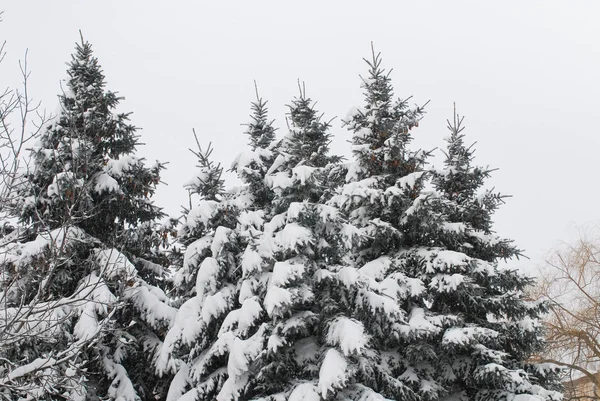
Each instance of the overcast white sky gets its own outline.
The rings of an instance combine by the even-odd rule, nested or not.
[[[600,149],[600,45],[600,1],[466,1],[210,1],[93,1],[4,0],[0,6],[5,12],[0,27],[0,40],[7,39],[8,56],[0,68],[0,86],[19,85],[17,62],[29,48],[30,92],[51,111],[55,110],[61,81],[80,29],[93,46],[105,72],[108,88],[126,97],[121,111],[133,111],[132,122],[143,129],[140,153],[150,160],[170,161],[164,180],[170,185],[160,188],[156,201],[174,215],[187,200],[181,184],[193,176],[195,161],[187,149],[193,145],[192,127],[204,143],[213,142],[215,158],[228,167],[237,152],[246,148],[242,124],[248,121],[249,103],[254,97],[253,80],[257,80],[261,94],[268,101],[281,136],[285,130],[285,105],[297,92],[297,78],[306,82],[307,92],[327,118],[334,117],[334,152],[349,154],[348,133],[339,122],[353,106],[363,104],[359,75],[367,70],[362,58],[369,56],[371,40],[383,54],[385,67],[392,68],[396,95],[423,103],[431,99],[426,117],[415,134],[415,146],[429,149],[443,146],[446,118],[452,117],[452,103],[456,101],[459,113],[466,116],[468,141],[477,141],[477,162],[497,169],[490,184],[513,197],[496,215],[496,230],[502,236],[514,238],[532,259],[521,266],[540,264],[546,251],[561,240],[572,239],[575,225],[600,222],[598,166]]]

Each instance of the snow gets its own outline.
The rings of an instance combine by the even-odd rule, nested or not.
[[[91,301],[85,303],[79,307],[80,315],[76,323],[73,328],[73,334],[76,338],[84,341],[95,337],[101,328],[98,323],[98,317],[96,314],[96,303]],[[102,306],[107,307],[107,304],[103,303]]]
[[[455,270],[459,267],[471,262],[473,260],[469,256],[463,253],[459,252],[436,248],[427,249],[425,248],[421,248],[417,250],[417,255],[423,258],[426,262],[426,273],[437,273],[450,270]]]
[[[114,178],[109,175],[105,173],[100,173],[95,179],[95,184],[94,189],[96,193],[108,192],[121,193],[120,187],[118,183]]]
[[[282,249],[296,250],[299,245],[303,246],[313,242],[312,235],[311,231],[307,228],[303,227],[296,223],[292,223],[286,225],[284,229],[277,233],[275,237],[276,242]]]
[[[198,202],[198,205],[190,210],[187,215],[185,225],[191,229],[197,228],[199,222],[206,227],[209,223],[219,212],[219,207],[220,203],[216,201],[210,200],[202,200]]]
[[[336,275],[345,287],[350,288],[356,285],[359,280],[361,275],[358,270],[350,266],[346,266],[338,271]]]
[[[345,249],[351,249],[355,246],[355,241],[359,241],[362,237],[362,233],[358,228],[351,224],[343,223],[340,232],[343,242]]]
[[[370,203],[374,203],[379,196],[381,191],[373,188],[377,186],[379,180],[375,177],[370,177],[368,178],[355,182],[351,182],[345,185],[342,190],[342,195],[349,201],[353,202],[353,198],[365,199],[369,199]],[[343,206],[344,202],[338,206]]]
[[[414,172],[400,178],[396,181],[397,186],[401,188],[405,188],[410,189],[414,188],[417,182],[425,173],[426,172],[420,171],[416,172]]]
[[[213,238],[212,235],[207,235],[190,244],[185,251],[183,261],[182,268],[175,273],[174,284],[178,286],[190,279],[189,274],[200,261],[201,256],[204,252],[207,249],[211,246]]]
[[[262,166],[262,162],[260,158],[259,154],[253,151],[246,151],[238,154],[231,165],[231,169],[237,171],[238,173],[242,171],[247,169],[252,163],[256,163],[258,166]]]
[[[338,218],[339,213],[338,209],[331,206],[325,205],[318,205],[319,216],[321,219],[323,223],[332,222],[336,221]]]
[[[455,292],[460,285],[468,281],[466,277],[461,274],[456,273],[451,275],[445,274],[438,274],[433,277],[429,285],[430,288],[435,289],[439,292]]]
[[[301,213],[305,211],[307,209],[308,203],[304,202],[292,202],[289,206],[286,215],[286,223],[290,223],[296,220],[300,217]]]
[[[128,279],[137,276],[137,271],[134,265],[130,262],[126,256],[114,248],[96,250],[95,255],[96,261],[101,269],[102,275],[104,275],[108,278],[114,278],[118,276]]]
[[[248,245],[242,257],[241,267],[242,266],[243,277],[246,278],[255,273],[261,271],[262,259],[258,252],[254,251],[251,247],[251,245]]]
[[[285,164],[286,160],[285,156],[283,154],[279,154],[273,162],[273,163],[269,169],[266,174],[267,178],[274,172],[278,169]]]
[[[266,176],[265,179],[267,185],[271,188],[277,193],[279,193],[283,190],[288,188],[294,185],[295,180],[291,177],[287,171],[282,171]]]
[[[217,257],[222,249],[225,243],[229,241],[229,236],[233,231],[232,229],[222,226],[218,226],[215,232],[211,246],[212,257]]]
[[[121,155],[118,159],[108,159],[105,168],[105,172],[109,174],[114,177],[118,177],[122,176],[124,172],[130,170],[134,166],[139,163],[139,159],[135,156],[131,154]]]
[[[427,319],[424,308],[414,307],[410,311],[408,323],[411,331],[414,331],[430,333],[435,333],[441,329],[435,325]]]
[[[330,324],[327,332],[326,341],[328,345],[337,346],[341,349],[342,353],[346,356],[354,354],[360,355],[368,342],[368,337],[365,332],[364,327],[359,321],[342,316],[334,319]]]
[[[387,256],[382,256],[367,263],[359,269],[360,273],[367,276],[379,281],[383,279],[391,266],[391,259]]]
[[[242,231],[249,228],[252,227],[259,230],[263,226],[264,222],[264,218],[265,212],[261,210],[256,211],[242,211],[238,217],[238,221],[242,227]]]
[[[404,315],[398,304],[394,299],[388,296],[379,294],[372,291],[364,290],[360,290],[358,294],[358,300],[362,302],[371,312],[376,314],[383,312],[386,317],[398,317]]]
[[[56,365],[57,360],[53,358],[37,358],[32,362],[26,365],[20,366],[14,369],[4,378],[0,378],[0,384],[4,384],[11,381],[29,374],[35,371]]]
[[[267,348],[269,352],[276,353],[278,349],[286,344],[286,341],[281,337],[275,334],[274,334],[269,337],[269,338],[267,342]]]
[[[202,262],[198,271],[196,279],[196,293],[201,301],[205,295],[214,293],[217,289],[217,276],[220,271],[220,266],[217,260],[212,257],[207,257]]]
[[[63,227],[48,231],[42,231],[36,236],[35,240],[23,243],[10,244],[3,257],[3,263],[14,263],[20,266],[24,266],[30,263],[33,258],[37,257],[48,248],[55,250],[64,249],[66,250],[65,246],[70,246],[72,242],[89,238],[84,231],[77,227]]]
[[[225,311],[226,311],[229,305],[222,292],[219,292],[213,295],[208,295],[205,299],[202,308],[201,315],[203,320],[207,325],[211,322],[213,318],[217,318]]]
[[[274,286],[270,286],[267,291],[265,296],[264,303],[265,309],[269,316],[277,315],[281,314],[276,311],[283,307],[291,304],[292,300],[292,294],[289,290],[282,288]]]
[[[264,225],[264,232],[270,234],[274,233],[277,230],[285,225],[287,220],[287,215],[284,211],[284,213],[279,214],[272,217],[270,221]]]
[[[522,330],[526,332],[534,332],[540,326],[540,322],[537,320],[531,319],[531,317],[527,316],[522,319],[518,321],[517,322],[518,327]]]
[[[52,197],[58,195],[62,195],[61,192],[64,192],[68,188],[78,188],[84,185],[84,179],[78,179],[73,172],[68,171],[57,173],[53,178],[52,183],[48,186],[47,191],[47,196]]]
[[[104,360],[104,365],[108,376],[113,379],[108,389],[107,395],[116,401],[139,401],[139,398],[128,376],[126,369],[121,365],[112,361],[105,357]]]
[[[263,350],[263,340],[267,326],[264,322],[259,329],[249,338],[245,340],[241,340],[240,338],[235,338],[232,345],[231,345],[227,367],[229,378],[234,379],[248,372],[249,368],[250,362],[257,357],[259,353]]]
[[[186,391],[186,387],[190,384],[188,379],[189,371],[189,366],[185,363],[171,381],[167,394],[166,401],[178,401],[184,395]]]
[[[142,281],[141,281],[139,286],[126,288],[123,293],[123,297],[132,301],[133,305],[139,310],[144,321],[157,330],[164,321],[169,328],[174,322],[177,310],[169,305],[161,301],[153,287]]]
[[[499,333],[491,329],[479,327],[453,327],[446,330],[442,338],[442,344],[449,344],[466,345],[471,344],[476,341],[480,341],[483,339],[496,338],[499,334]]]
[[[329,393],[344,387],[349,378],[347,370],[348,366],[348,363],[345,357],[335,349],[330,348],[325,355],[319,373],[319,385],[318,385],[321,396],[325,399],[327,399]]]
[[[263,309],[255,296],[244,301],[240,309],[240,313],[238,321],[238,330],[241,335],[245,335],[254,325],[260,316],[263,311]]]
[[[321,401],[321,397],[319,396],[318,387],[311,383],[303,383],[296,386],[289,396],[288,401]]]
[[[305,185],[307,181],[311,180],[314,173],[320,169],[304,165],[293,167],[292,172],[292,178],[297,182],[299,181],[300,185]]]
[[[277,286],[281,286],[289,284],[290,281],[300,278],[303,274],[305,270],[305,266],[301,264],[292,264],[287,261],[285,262],[276,262],[273,269],[273,273],[271,277],[270,285]]]
[[[406,209],[404,217],[402,218],[402,222],[405,223],[408,221],[408,217],[412,216],[424,206],[425,202],[431,195],[431,194],[424,191],[421,191],[421,193],[418,197],[414,199],[410,207]]]
[[[222,356],[228,353],[236,337],[232,332],[226,332],[216,340],[208,350],[201,353],[193,362],[191,369],[191,376],[194,380],[198,380],[207,373],[213,358]]]
[[[445,222],[442,227],[443,230],[459,234],[465,232],[467,229],[467,225],[463,223],[455,223]]]
[[[176,368],[176,363],[172,356],[174,348],[180,341],[186,345],[191,345],[204,327],[203,322],[200,318],[201,310],[201,304],[195,296],[184,303],[177,312],[172,326],[166,334],[163,344],[159,348],[155,362],[155,369],[160,378],[169,372],[174,372]]]

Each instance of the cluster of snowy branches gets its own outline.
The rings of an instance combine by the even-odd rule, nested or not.
[[[368,75],[362,79],[365,103],[344,122],[352,136],[353,156],[350,161],[330,154],[331,126],[314,107],[303,86],[289,105],[288,132],[278,139],[264,100],[257,95],[246,131],[250,148],[235,158],[231,166],[244,184],[230,189],[222,179],[222,166],[211,159],[212,148],[198,145],[196,175],[186,184],[191,202],[181,218],[167,218],[151,200],[164,164],[149,165],[134,153],[139,138],[127,115],[114,112],[121,98],[106,89],[102,71],[88,43],[81,40],[68,67],[68,78],[57,115],[39,126],[27,168],[5,168],[2,204],[4,223],[0,245],[0,398],[11,400],[207,400],[301,401],[560,400],[556,366],[536,363],[529,359],[544,344],[539,319],[547,305],[529,300],[523,295],[532,281],[517,271],[499,267],[498,261],[520,255],[512,242],[493,233],[492,216],[504,196],[484,187],[491,170],[473,165],[473,149],[465,144],[462,121],[456,114],[450,123],[443,169],[428,166],[429,152],[412,150],[409,144],[425,110],[394,97],[390,78],[377,53],[368,61]]]

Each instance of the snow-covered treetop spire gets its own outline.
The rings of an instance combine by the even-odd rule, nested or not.
[[[112,112],[123,98],[110,91],[105,91],[105,77],[97,59],[93,54],[92,45],[81,37],[81,43],[76,43],[76,48],[68,69],[67,90],[60,97],[61,106],[64,116],[71,119],[69,128],[79,130],[79,134],[89,138],[97,143],[97,151],[114,158],[127,153],[133,152],[138,142],[137,128],[128,123],[128,114],[121,114],[114,116]]]
[[[478,188],[483,184],[484,178],[483,174],[487,170],[477,167],[473,169],[470,164],[474,158],[474,148],[475,143],[467,147],[464,143],[465,136],[462,131],[466,128],[463,125],[464,117],[459,116],[456,111],[456,106],[454,106],[453,121],[447,120],[447,127],[451,134],[446,138],[447,144],[447,150],[443,151],[445,155],[444,164],[449,174],[462,179],[448,180],[442,180],[439,184],[445,184],[444,190],[449,194],[451,198],[464,198],[472,196]],[[476,173],[469,177],[465,176],[469,173]]]
[[[460,216],[451,214],[449,218],[457,220],[462,219],[469,223],[473,229],[480,230],[487,234],[491,233],[492,225],[491,217],[494,212],[503,202],[506,196],[494,191],[482,189],[486,181],[494,170],[488,167],[474,166],[472,163],[474,159],[474,143],[468,146],[464,142],[465,136],[463,132],[465,128],[463,124],[464,118],[458,115],[454,106],[453,119],[446,122],[450,135],[446,138],[447,148],[444,152],[445,158],[444,162],[445,170],[434,173],[433,182],[437,189],[444,194],[451,201],[456,203],[461,210],[456,211]],[[466,210],[470,211],[470,216],[466,216]]]
[[[332,135],[328,132],[331,126],[330,121],[326,122],[321,121],[322,117],[314,107],[314,103],[310,98],[306,96],[306,91],[304,83],[298,82],[299,90],[299,96],[294,98],[288,108],[288,122],[290,130],[288,135],[282,142],[281,150],[289,155],[289,163],[294,167],[300,163],[312,167],[324,167],[328,164],[339,160],[339,157],[329,155],[329,147]]]
[[[375,53],[372,45],[372,60],[364,59],[369,67],[369,76],[365,78],[361,77],[365,96],[365,106],[354,113],[344,123],[353,134],[352,142],[353,146],[353,152],[363,170],[367,172],[367,176],[385,173],[391,173],[397,176],[403,176],[417,170],[424,162],[425,154],[421,152],[413,153],[407,151],[406,146],[412,139],[409,132],[413,127],[418,126],[418,122],[423,114],[423,107],[409,108],[408,103],[409,99],[393,101],[393,90],[389,72],[382,68],[382,62],[381,53]]]
[[[295,97],[288,106],[289,110],[287,117],[289,132],[277,145],[274,150],[277,155],[267,173],[265,180],[274,191],[276,195],[274,201],[276,211],[283,211],[293,202],[300,202],[305,200],[317,201],[322,194],[323,179],[322,174],[324,168],[340,161],[339,156],[329,154],[331,138],[330,129],[330,122],[322,122],[322,116],[315,110],[313,101],[307,97],[304,85],[299,83],[299,96]]]
[[[211,143],[208,144],[207,149],[203,151],[194,129],[193,134],[198,148],[197,152],[191,149],[189,150],[198,158],[198,162],[197,166],[199,170],[197,176],[189,183],[185,185],[190,194],[197,194],[206,200],[219,200],[220,196],[224,193],[224,180],[221,178],[223,170],[220,163],[215,165],[211,158],[213,150]]]
[[[255,83],[256,101],[251,103],[251,107],[252,113],[250,117],[251,121],[246,125],[247,127],[246,133],[250,139],[249,144],[252,148],[252,152],[258,148],[267,149],[275,138],[275,129],[272,125],[273,121],[269,121],[267,116],[268,114],[267,101],[263,101],[259,94],[256,82]]]

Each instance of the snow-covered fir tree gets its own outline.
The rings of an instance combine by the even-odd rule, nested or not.
[[[212,348],[218,339],[223,318],[235,305],[236,283],[239,278],[239,256],[243,249],[237,228],[240,210],[252,204],[252,195],[247,190],[241,193],[225,191],[222,178],[222,167],[211,160],[212,149],[210,145],[203,151],[195,134],[198,151],[192,151],[198,160],[197,173],[186,185],[190,195],[190,207],[185,209],[177,236],[183,252],[182,258],[175,259],[174,289],[175,301],[179,306],[173,325],[168,332],[154,362],[156,373],[161,377],[168,377],[171,381],[166,399],[171,400],[204,398],[213,400],[226,378],[226,370],[221,364],[224,351],[221,344]]]
[[[176,314],[163,290],[141,277],[164,277],[163,267],[144,258],[146,252],[140,248],[132,251],[123,245],[140,224],[150,224],[163,213],[149,200],[159,179],[161,163],[149,168],[134,152],[138,141],[135,128],[128,123],[128,115],[114,113],[120,98],[105,89],[104,76],[90,44],[83,41],[77,47],[68,68],[68,80],[60,99],[60,111],[56,119],[47,127],[35,148],[29,185],[22,189],[23,202],[15,208],[23,224],[3,239],[1,252],[0,375],[0,392],[6,399],[41,400],[67,399],[71,400],[102,399],[135,401],[160,398],[165,391],[165,383],[156,379],[151,366],[152,352],[161,344],[161,336],[170,326]]]
[[[498,259],[515,255],[516,250],[510,242],[499,240],[491,232],[491,211],[501,197],[490,192],[479,195],[477,190],[482,183],[481,171],[473,172],[467,163],[457,161],[454,156],[464,153],[455,134],[451,139],[450,172],[440,173],[432,189],[429,183],[431,175],[426,169],[426,153],[409,149],[411,129],[417,126],[422,113],[421,108],[409,109],[405,101],[393,101],[389,76],[381,67],[381,58],[374,53],[369,65],[369,77],[362,80],[367,102],[347,123],[353,134],[353,150],[358,162],[349,167],[346,184],[329,204],[339,208],[348,221],[340,232],[349,249],[339,268],[332,266],[320,273],[322,285],[318,298],[329,316],[326,325],[330,347],[321,364],[318,382],[312,382],[308,391],[326,399],[354,400],[371,399],[409,400],[468,399],[484,400],[557,399],[555,376],[550,367],[528,365],[527,359],[540,345],[540,334],[537,318],[544,308],[540,305],[526,301],[523,290],[531,281],[514,272],[498,268]],[[466,178],[462,183],[449,181]]]
[[[422,253],[422,262],[426,265],[424,281],[428,288],[429,312],[442,315],[453,315],[458,318],[444,327],[432,339],[433,351],[437,357],[437,377],[446,394],[461,399],[490,400],[504,400],[519,396],[525,400],[527,395],[534,395],[529,399],[560,399],[556,367],[528,362],[531,356],[542,349],[542,327],[538,317],[548,310],[544,303],[529,301],[524,294],[534,280],[518,271],[499,267],[497,262],[520,256],[520,252],[511,241],[499,237],[492,229],[492,215],[503,201],[504,196],[484,186],[491,173],[491,169],[473,165],[474,152],[473,145],[465,146],[462,121],[455,111],[452,123],[448,122],[449,135],[445,152],[444,169],[433,173],[433,183],[438,192],[431,206],[444,217],[434,240],[435,246]]]
[[[68,78],[59,99],[60,106],[57,118],[47,128],[34,148],[35,167],[28,178],[31,184],[23,195],[24,199],[21,209],[21,218],[27,222],[39,223],[52,229],[61,226],[67,221],[74,221],[89,234],[109,244],[119,244],[129,225],[150,221],[162,216],[161,210],[149,200],[159,181],[159,174],[164,165],[157,163],[151,167],[146,166],[143,159],[136,156],[135,151],[138,141],[137,128],[129,123],[129,113],[115,113],[121,99],[113,92],[105,90],[104,75],[89,43],[82,40],[78,45],[67,70]]]
[[[416,384],[401,375],[413,364],[404,357],[401,347],[408,346],[408,340],[424,335],[411,329],[407,311],[411,296],[419,295],[421,288],[419,281],[411,279],[393,259],[403,248],[428,240],[426,227],[431,217],[423,207],[424,200],[420,193],[423,186],[426,153],[409,150],[410,130],[417,126],[422,113],[422,108],[409,109],[407,101],[394,100],[389,75],[382,69],[380,56],[373,54],[373,59],[368,62],[370,75],[362,80],[367,104],[354,113],[346,123],[352,133],[353,152],[357,161],[347,166],[346,182],[327,204],[339,214],[337,225],[339,251],[329,257],[327,265],[317,272],[317,301],[320,314],[321,345],[314,369],[317,373],[312,379],[296,389],[298,399],[327,399],[354,400],[371,399],[414,400],[420,397]]]
[[[293,101],[290,107],[290,133],[272,148],[268,141],[260,143],[252,138],[271,137],[272,129],[268,124],[250,124],[247,133],[251,139],[251,150],[238,156],[233,166],[245,183],[244,187],[222,195],[220,200],[237,220],[235,226],[211,226],[211,232],[189,245],[181,271],[194,281],[196,295],[183,304],[178,313],[176,323],[167,336],[162,358],[157,361],[158,373],[176,372],[168,399],[231,400],[286,396],[311,370],[302,359],[302,347],[317,343],[316,335],[318,322],[311,285],[320,255],[325,253],[328,246],[320,231],[330,217],[322,209],[327,207],[313,203],[321,198],[317,181],[322,179],[321,170],[337,158],[328,155],[329,125],[320,123],[318,115],[302,91],[301,97]],[[260,99],[254,106],[253,122],[268,120],[262,116]],[[214,221],[214,216],[225,211],[223,207],[211,215],[205,221]],[[257,198],[255,188],[266,190]],[[197,266],[195,275],[188,266]]]

